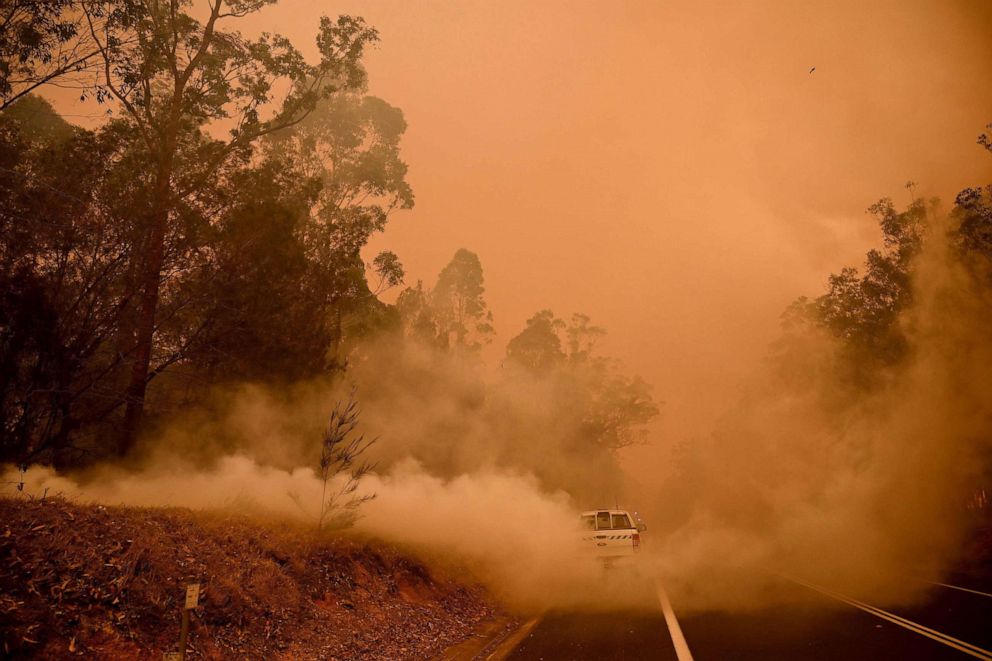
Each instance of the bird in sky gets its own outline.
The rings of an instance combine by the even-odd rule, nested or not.
[[[814,66],[809,70],[809,74],[811,74],[815,71],[816,67]]]

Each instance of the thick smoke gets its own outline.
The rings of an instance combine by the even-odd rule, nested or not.
[[[891,601],[912,600],[926,579],[935,579],[955,561],[969,522],[963,504],[983,473],[992,427],[992,330],[988,325],[989,291],[963,263],[941,228],[934,228],[915,264],[913,305],[898,318],[911,350],[870,394],[854,393],[833,368],[841,351],[835,339],[812,331],[794,338],[793,363],[761,370],[744,388],[740,401],[719,420],[714,431],[682,445],[671,465],[656,464],[651,470],[672,477],[638,504],[653,527],[646,536],[645,552],[680,608],[735,608],[757,606],[778,598],[768,577],[787,574]],[[589,592],[597,580],[595,563],[577,552],[576,512],[624,497],[612,463],[570,445],[570,427],[554,416],[549,382],[507,369],[487,372],[476,362],[394,340],[363,348],[345,381],[300,384],[277,392],[248,385],[217,395],[212,415],[192,413],[162,429],[145,447],[140,465],[98,467],[65,478],[41,466],[28,468],[24,491],[36,495],[46,492],[109,504],[237,509],[314,523],[322,486],[315,473],[320,433],[329,408],[355,388],[363,407],[361,430],[381,438],[368,457],[381,463],[360,488],[378,497],[366,505],[355,531],[400,545],[440,562],[467,569],[509,605],[530,609],[567,605],[620,605],[620,596]],[[2,478],[8,485],[22,479],[12,468]]]
[[[476,357],[460,357],[393,337],[364,347],[345,379],[301,383],[282,390],[245,385],[215,394],[208,407],[173,420],[148,439],[136,458],[122,465],[100,465],[66,476],[44,466],[30,466],[24,475],[10,467],[1,478],[9,485],[23,482],[23,492],[34,496],[61,495],[83,502],[136,506],[165,506],[234,511],[268,519],[275,517],[315,527],[324,488],[316,472],[323,427],[332,405],[354,394],[362,404],[359,432],[378,439],[363,458],[376,463],[376,471],[362,479],[358,493],[376,495],[364,506],[351,534],[372,536],[467,573],[512,608],[530,611],[556,606],[600,608],[627,603],[621,586],[590,589],[601,582],[600,568],[579,545],[578,512],[615,496],[619,473],[614,459],[601,451],[574,446],[569,435],[572,423],[556,418],[555,390],[549,381],[518,370],[487,371]]]
[[[377,495],[364,508],[351,534],[384,540],[455,571],[467,571],[466,579],[481,582],[508,607],[529,612],[557,606],[602,608],[623,603],[624,592],[590,591],[600,578],[599,569],[577,544],[579,534],[573,504],[564,492],[549,493],[541,490],[534,477],[517,472],[489,470],[446,479],[426,473],[418,463],[409,460],[397,464],[389,474],[372,474],[362,481],[362,493]],[[307,467],[288,470],[264,466],[241,454],[224,457],[207,470],[177,460],[134,472],[106,466],[69,479],[46,467],[32,467],[23,475],[11,468],[2,475],[4,483],[20,483],[25,493],[39,497],[60,495],[80,502],[135,506],[163,506],[225,511],[287,521],[303,526],[316,525],[323,487],[315,471]]]
[[[208,406],[171,420],[141,448],[141,465],[168,464],[178,457],[202,467],[237,452],[264,464],[287,469],[314,464],[326,416],[335,403],[354,395],[361,406],[361,432],[377,440],[366,457],[386,473],[397,463],[413,457],[427,472],[446,478],[508,467],[536,477],[541,488],[549,492],[561,489],[575,497],[578,505],[595,507],[623,497],[622,477],[615,453],[581,436],[585,422],[569,398],[577,392],[581,394],[590,375],[580,370],[539,376],[509,364],[489,368],[473,354],[444,351],[398,335],[388,335],[367,342],[356,351],[347,373],[341,379],[322,379],[277,389],[248,384],[216,393]]]
[[[654,516],[666,526],[657,560],[676,600],[684,607],[730,607],[760,605],[770,596],[768,576],[784,573],[870,595],[876,600],[902,601],[911,600],[955,562],[971,519],[965,505],[982,477],[992,440],[992,330],[987,323],[992,305],[987,282],[966,268],[938,222],[914,265],[913,304],[897,320],[908,341],[908,360],[884,376],[883,384],[870,394],[852,393],[834,368],[840,352],[836,339],[811,332],[799,340],[805,344],[785,371],[806,375],[804,382],[784,381],[781,368],[763,372],[746,388],[740,402],[719,421],[715,433],[682,447],[675,478],[667,484]]]

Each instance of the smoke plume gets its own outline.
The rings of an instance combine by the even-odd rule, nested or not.
[[[769,598],[769,576],[784,573],[874,596],[875,600],[910,601],[923,590],[926,580],[937,580],[956,561],[972,520],[966,504],[983,477],[992,441],[992,396],[988,380],[992,370],[992,330],[987,323],[992,309],[986,269],[971,269],[948,239],[946,218],[933,226],[913,269],[913,304],[900,315],[897,324],[907,339],[908,358],[883,376],[881,385],[869,393],[853,390],[835,370],[841,351],[838,338],[814,331],[799,340],[805,344],[785,371],[805,375],[804,380],[785,382],[780,369],[765,369],[748,384],[738,404],[720,419],[715,432],[682,447],[674,477],[664,488],[654,516],[665,523],[657,562],[682,607],[721,607],[759,605]]]

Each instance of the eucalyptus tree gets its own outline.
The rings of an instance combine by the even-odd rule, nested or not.
[[[541,310],[526,321],[525,328],[508,342],[506,350],[506,360],[537,375],[545,374],[563,363],[567,357],[562,345],[560,334],[566,324],[550,310]]]
[[[450,262],[443,268],[430,295],[431,306],[437,321],[438,337],[441,346],[458,350],[477,351],[490,342],[494,333],[493,317],[484,298],[484,276],[480,260],[475,253],[463,248],[456,251]]]
[[[406,180],[407,166],[400,157],[400,141],[407,127],[402,111],[377,97],[351,93],[339,93],[319,102],[313,112],[298,124],[267,139],[266,152],[269,158],[292,164],[301,178],[318,183],[315,197],[301,231],[308,267],[308,281],[314,286],[315,304],[330,317],[332,346],[330,353],[335,366],[342,366],[346,352],[342,346],[348,337],[367,329],[369,313],[380,306],[377,295],[402,283],[404,275],[401,263],[394,253],[383,250],[366,265],[361,254],[374,233],[383,231],[390,216],[396,210],[413,208],[414,194]],[[366,275],[370,269],[375,281],[371,286]]]
[[[310,63],[286,37],[267,33],[251,39],[234,29],[241,20],[259,11],[276,0],[210,0],[205,16],[195,16],[191,0],[85,0],[80,4],[88,33],[98,51],[99,77],[91,91],[99,101],[112,103],[129,122],[148,156],[148,171],[140,174],[147,188],[146,203],[141,215],[142,236],[134,251],[132,270],[137,295],[130,335],[133,348],[126,390],[126,407],[118,451],[123,454],[132,447],[141,423],[149,376],[170,230],[184,208],[198,205],[201,193],[234,164],[248,162],[259,139],[302,122],[320,101],[336,93],[361,91],[367,78],[360,62],[365,49],[377,40],[377,32],[358,17],[321,18],[316,41],[320,60]],[[211,137],[226,129],[225,138]]]
[[[0,111],[44,85],[57,80],[61,86],[84,85],[99,52],[91,37],[79,8],[80,0],[0,0]]]
[[[29,94],[0,114],[0,431],[0,461],[24,462],[37,460],[63,463],[81,455],[80,429],[92,427],[120,408],[119,392],[108,386],[108,375],[116,373],[123,359],[114,347],[122,305],[129,299],[128,269],[135,230],[133,201],[141,195],[128,173],[134,170],[125,128],[115,121],[97,133],[66,124],[46,101]]]
[[[524,329],[508,341],[505,361],[509,380],[522,373],[545,384],[548,389],[549,407],[575,448],[607,455],[623,448],[646,441],[649,425],[659,412],[661,405],[654,400],[649,384],[639,377],[624,374],[618,361],[602,355],[595,350],[596,340],[606,334],[603,328],[591,324],[590,316],[577,312],[566,322],[547,309],[538,312],[528,319]]]

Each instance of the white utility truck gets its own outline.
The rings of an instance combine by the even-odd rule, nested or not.
[[[608,562],[625,556],[632,556],[640,550],[641,540],[641,533],[646,531],[646,525],[635,521],[635,517],[626,510],[613,509],[615,510],[594,510],[582,512],[580,516],[581,536],[583,545],[592,550],[596,556]]]

